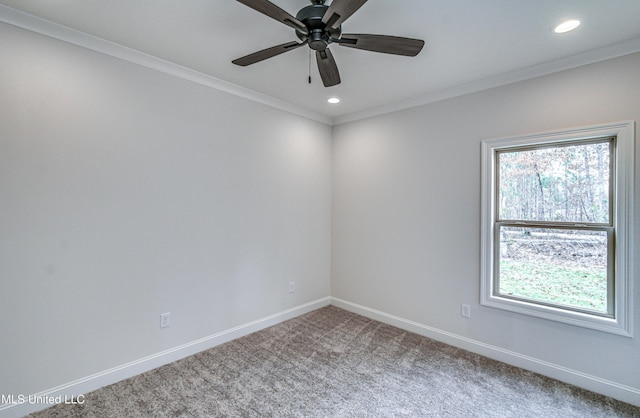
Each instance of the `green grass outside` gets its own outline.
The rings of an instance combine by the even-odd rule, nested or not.
[[[606,268],[590,269],[570,268],[542,262],[538,260],[534,262],[506,260],[500,260],[500,295],[511,296],[536,300],[537,301],[557,304],[603,312],[607,311],[606,299],[607,291]]]

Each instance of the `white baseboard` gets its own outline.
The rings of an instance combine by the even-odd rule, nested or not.
[[[13,418],[22,417],[30,413],[49,408],[53,403],[66,402],[74,402],[74,397],[87,393],[156,368],[241,337],[329,305],[331,301],[331,297],[326,297],[220,332],[119,366],[55,387],[33,395],[15,398],[13,404],[0,405],[0,418]]]
[[[621,384],[521,354],[474,340],[383,312],[337,298],[331,297],[331,304],[344,309],[381,322],[475,353],[496,360],[559,380],[633,405],[640,406],[640,389]]]

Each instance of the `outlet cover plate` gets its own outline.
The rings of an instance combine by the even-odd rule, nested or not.
[[[160,316],[160,328],[165,328],[170,326],[171,324],[171,319],[170,317],[171,313],[169,312],[165,312],[167,313],[162,313]]]

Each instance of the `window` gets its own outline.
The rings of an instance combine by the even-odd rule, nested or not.
[[[628,336],[631,335],[633,228],[633,190],[634,122],[625,122],[517,137],[488,140],[482,142],[482,195],[481,304],[493,307]]]

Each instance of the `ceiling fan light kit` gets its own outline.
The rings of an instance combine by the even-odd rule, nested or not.
[[[236,65],[247,66],[268,59],[305,45],[315,52],[318,69],[322,80],[325,87],[335,86],[341,82],[336,62],[328,46],[333,43],[343,46],[369,51],[414,57],[421,51],[424,45],[424,40],[384,35],[362,34],[342,34],[342,23],[357,11],[368,0],[333,0],[329,6],[325,4],[326,0],[311,0],[311,4],[303,8],[294,16],[267,0],[236,0],[241,3],[282,23],[294,29],[296,35],[301,42],[294,41],[268,48],[231,61]]]

